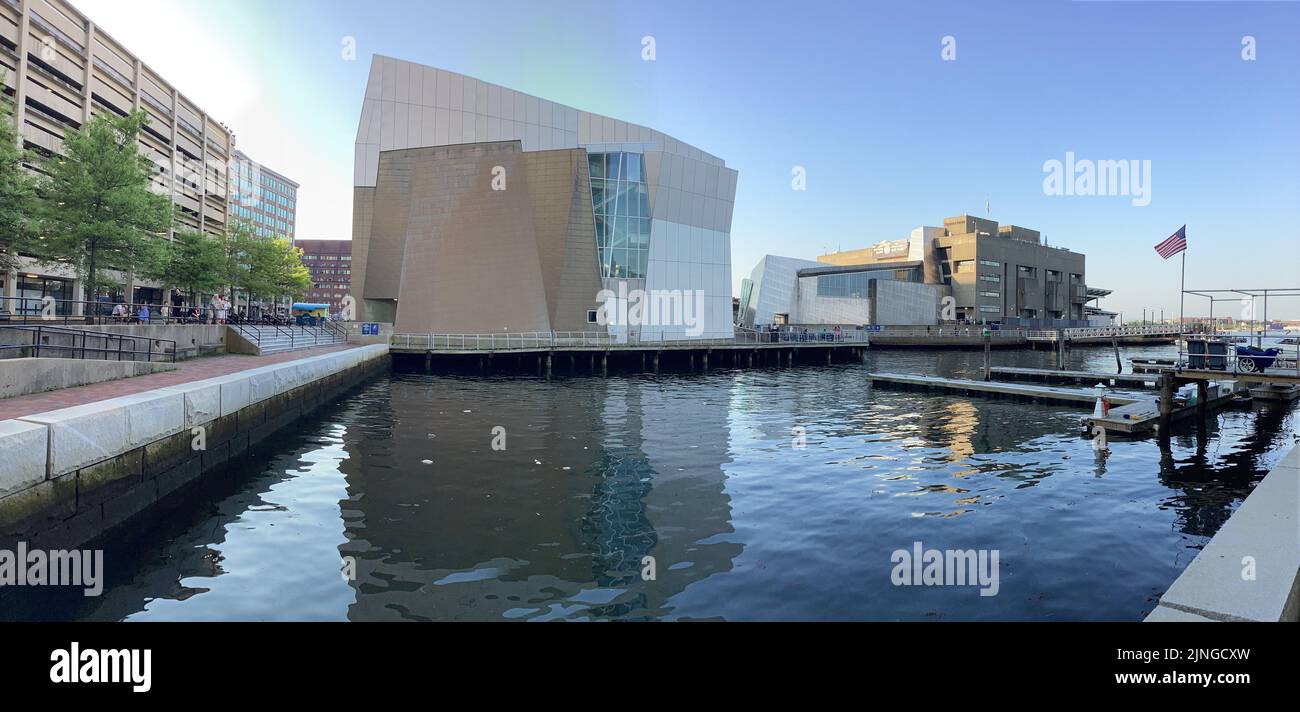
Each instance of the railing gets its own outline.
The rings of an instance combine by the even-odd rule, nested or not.
[[[309,338],[311,345],[333,344],[347,341],[346,332],[327,321],[314,326],[270,323],[257,324],[239,323],[226,324],[237,331],[242,337],[251,342],[261,351],[264,333],[268,330],[274,330],[275,336],[288,338],[289,349],[293,350],[308,343]]]
[[[1237,344],[1199,334],[1185,334],[1179,348],[1177,370],[1185,369],[1223,372],[1225,377],[1245,375],[1260,376],[1277,375],[1300,379],[1300,345],[1278,344],[1268,348],[1277,349],[1276,355],[1269,356],[1266,349],[1253,348],[1246,344]],[[1223,345],[1222,353],[1211,353],[1210,345]],[[1246,352],[1241,351],[1243,347],[1251,349]]]
[[[1058,330],[1032,330],[1025,332],[1027,340],[1034,341],[1055,342],[1063,338],[1067,341],[1088,338],[1104,338],[1134,336],[1177,336],[1179,329],[1174,326],[1144,326],[1142,327],[1097,327],[1069,328]]]
[[[0,323],[45,324],[85,324],[98,325],[121,324],[218,324],[212,306],[190,305],[174,307],[169,304],[56,299],[43,297],[12,297],[0,296]],[[227,324],[274,325],[288,326],[292,324],[291,317],[262,312],[256,318],[242,317],[232,310],[228,310]],[[141,307],[148,307],[147,318],[141,315]]]
[[[775,344],[821,343],[868,344],[868,332],[828,332],[808,333],[737,331],[733,338],[668,338],[669,334],[662,332],[643,333],[639,335],[610,334],[606,332],[529,332],[474,334],[429,334],[393,333],[389,342],[394,348],[431,350],[493,351],[502,350],[598,347],[632,347],[657,346],[673,348]]]
[[[895,329],[887,328],[877,332],[872,332],[872,338],[905,337],[911,338],[926,337],[942,337],[946,338],[959,337],[970,337],[981,338],[986,330],[980,326],[963,327],[942,327],[926,329]],[[991,339],[1019,339],[1024,337],[1027,332],[1017,329],[988,330]]]
[[[55,357],[87,359],[87,353],[103,355],[97,360],[109,360],[110,355],[115,355],[117,361],[128,360],[134,361],[142,360],[136,357],[143,353],[145,362],[153,362],[155,356],[174,363],[176,358],[176,342],[172,340],[129,336],[107,332],[68,328],[47,325],[30,326],[6,325],[0,327],[0,340],[7,342],[13,339],[7,337],[11,334],[28,333],[32,334],[31,343],[0,344],[0,352],[15,350],[31,350],[33,357],[40,358],[42,350],[72,355]],[[46,343],[50,336],[69,336],[69,344]],[[88,345],[87,339],[103,339],[103,347]],[[156,341],[162,344],[170,344],[170,348],[154,349],[152,344]],[[139,340],[145,341],[146,348],[143,352],[136,347]],[[116,342],[116,348],[109,347],[110,342]],[[130,349],[123,348],[129,341]]]

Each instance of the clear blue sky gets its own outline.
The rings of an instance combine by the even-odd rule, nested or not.
[[[810,258],[828,249],[862,247],[963,212],[983,215],[988,195],[993,219],[1042,230],[1048,242],[1086,253],[1089,284],[1117,290],[1103,305],[1135,316],[1145,307],[1178,313],[1178,259],[1162,262],[1151,246],[1188,224],[1188,287],[1300,286],[1300,2],[854,2],[476,2],[280,0],[175,0],[163,3],[82,0],[78,6],[235,131],[242,149],[301,183],[299,237],[349,237],[352,147],[370,55],[379,53],[458,71],[577,107],[655,127],[725,159],[740,175],[732,232],[733,278],[736,284],[765,252]],[[1151,160],[1151,204],[1135,208],[1128,197],[1045,196],[1043,164],[1069,151],[1084,159]],[[1270,305],[1270,315],[1300,319],[1300,298]],[[657,61],[641,61],[641,37],[656,37]],[[344,36],[356,38],[358,59],[350,63],[339,56]],[[807,168],[807,191],[791,190],[791,168]],[[955,37],[957,60],[941,61],[941,38]],[[1242,37],[1255,37],[1257,60],[1242,61]],[[159,41],[159,23],[171,23],[173,39]],[[176,27],[199,31],[204,39],[177,37]],[[1187,313],[1204,313],[1193,299]]]

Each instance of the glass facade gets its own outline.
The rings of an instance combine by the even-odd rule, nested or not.
[[[641,154],[628,152],[589,153],[589,166],[596,237],[602,278],[645,278],[648,264],[651,219]]]
[[[849,272],[837,274],[821,275],[817,276],[817,296],[830,297],[868,298],[869,280],[879,279],[914,282],[922,282],[919,268],[902,268],[893,270],[883,269],[876,269],[858,272]]]

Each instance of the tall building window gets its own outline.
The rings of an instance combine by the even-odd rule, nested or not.
[[[641,154],[625,152],[593,153],[588,155],[596,238],[602,277],[645,278],[647,270],[651,220]]]

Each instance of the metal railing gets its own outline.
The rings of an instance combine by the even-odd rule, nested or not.
[[[99,354],[96,360],[124,360],[153,362],[156,356],[164,362],[175,362],[177,349],[175,340],[130,336],[106,332],[46,325],[33,326],[19,325],[0,325],[0,345],[0,352],[15,350],[30,350],[32,357],[40,358],[44,350],[48,358],[53,351],[54,357],[87,359],[87,354]],[[15,339],[9,335],[31,333],[31,343],[6,343]],[[69,343],[63,344],[49,342],[51,336],[66,337]],[[170,348],[153,349],[154,342],[169,344]],[[103,346],[88,345],[88,339],[102,340]],[[137,348],[138,341],[145,341],[146,349],[142,351]],[[116,349],[109,345],[116,341]],[[130,349],[124,348],[129,341]],[[143,354],[144,359],[137,358]]]
[[[938,327],[927,329],[886,328],[876,332],[871,332],[872,338],[904,337],[912,338],[923,337],[942,337],[946,338],[961,337],[981,338],[986,330],[979,326],[961,327]],[[1024,338],[1027,331],[1016,329],[998,329],[988,330],[991,339],[1019,339]]]
[[[1177,337],[1179,330],[1176,326],[1144,326],[1140,327],[1093,327],[1069,328],[1058,330],[1031,330],[1025,332],[1027,340],[1038,341],[1055,342],[1063,338],[1067,341],[1088,338],[1105,338],[1135,336],[1160,336]]]
[[[58,299],[43,297],[16,297],[0,296],[0,324],[12,323],[73,324],[105,325],[116,324],[217,324],[215,310],[209,305],[186,305],[175,307],[169,304]],[[253,317],[241,316],[233,310],[228,310],[227,324],[278,325],[291,325],[292,317],[258,310],[260,315]],[[141,315],[141,307],[148,307],[147,318]]]
[[[668,348],[693,348],[713,346],[730,346],[776,344],[868,344],[868,332],[829,332],[807,333],[738,331],[733,338],[668,338],[674,334],[657,332],[627,335],[604,332],[530,332],[471,334],[430,334],[394,333],[388,342],[395,348],[433,350],[491,351],[531,349],[576,348],[590,347],[629,348],[653,346]]]
[[[1256,348],[1201,334],[1185,334],[1180,342],[1176,370],[1222,371],[1225,377],[1245,375],[1260,376],[1277,375],[1300,379],[1300,345],[1277,344],[1263,349]],[[1212,352],[1210,345],[1222,345],[1221,353]]]
[[[256,346],[260,352],[263,347],[263,337],[270,329],[276,337],[288,338],[289,350],[310,346],[340,343],[347,340],[346,332],[328,322],[322,322],[315,326],[278,324],[272,323],[255,324],[241,323],[228,323],[227,325]]]

